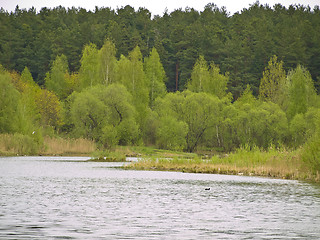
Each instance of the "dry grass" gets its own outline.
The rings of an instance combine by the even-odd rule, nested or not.
[[[72,139],[68,138],[69,139],[59,138],[45,137],[44,140],[45,150],[40,153],[40,154],[47,155],[85,155],[90,154],[96,150],[96,145],[93,141],[81,138],[76,139]]]
[[[13,134],[0,134],[0,156],[22,155],[32,155],[37,154],[37,153],[42,146],[43,145],[36,140],[38,139],[29,136],[17,133]]]

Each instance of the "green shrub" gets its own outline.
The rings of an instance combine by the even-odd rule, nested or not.
[[[312,172],[315,173],[320,172],[320,135],[317,135],[312,139],[307,142],[304,146],[301,156],[303,161],[307,164],[307,166],[311,168]]]

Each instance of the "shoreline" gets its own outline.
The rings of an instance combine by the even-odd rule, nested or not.
[[[160,164],[155,164],[147,165],[135,162],[130,164],[123,167],[124,170],[128,170],[159,171],[181,172],[190,173],[216,174],[245,176],[260,177],[279,179],[294,180],[305,181],[315,183],[320,183],[320,174],[314,175],[303,172],[295,171],[297,172],[290,172],[284,173],[279,171],[275,169],[269,169],[263,166],[257,169],[244,168],[240,168],[234,167],[227,165],[211,165],[209,168],[208,166],[196,165],[191,166],[179,165],[164,166]]]

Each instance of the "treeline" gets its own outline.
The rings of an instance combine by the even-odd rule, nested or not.
[[[166,87],[169,92],[177,90],[184,91],[191,76],[192,68],[200,55],[209,62],[213,62],[218,65],[223,74],[229,73],[228,90],[236,100],[246,88],[246,84],[250,84],[254,95],[257,96],[262,73],[270,58],[274,55],[284,62],[283,67],[286,72],[297,67],[298,64],[306,67],[310,73],[317,90],[320,91],[320,13],[318,5],[313,9],[299,5],[292,5],[288,8],[278,4],[272,7],[255,2],[248,8],[231,16],[224,7],[219,9],[215,4],[208,4],[201,13],[189,7],[184,10],[180,9],[170,13],[166,12],[161,16],[156,16],[152,18],[149,10],[142,8],[136,10],[129,6],[123,7],[115,10],[108,8],[97,8],[93,11],[88,11],[82,8],[73,8],[67,9],[60,6],[53,9],[43,8],[38,12],[33,8],[27,10],[16,7],[15,11],[9,13],[3,9],[0,10],[0,62],[7,70],[15,70],[21,73],[27,66],[38,85],[44,86],[46,74],[50,69],[57,56],[65,55],[68,62],[68,69],[72,72],[80,72],[82,53],[84,46],[93,43],[99,50],[104,44],[105,39],[112,40],[116,48],[116,58],[119,59],[121,55],[127,56],[135,47],[139,46],[143,57],[147,57],[154,46],[157,50],[167,77]]]
[[[153,145],[160,148],[193,152],[199,149],[216,149],[227,152],[243,146],[265,148],[285,146],[291,148],[296,148],[319,136],[320,122],[320,102],[311,75],[307,69],[300,65],[286,73],[283,62],[274,56],[269,60],[260,80],[258,99],[254,96],[250,84],[236,101],[228,90],[230,75],[221,73],[219,66],[213,63],[208,63],[201,54],[192,68],[190,79],[186,85],[186,90],[168,93],[165,86],[167,78],[157,50],[153,48],[147,57],[143,58],[140,48],[136,46],[127,56],[121,55],[118,60],[116,45],[108,38],[100,49],[92,43],[85,46],[80,62],[79,72],[71,73],[68,66],[67,56],[63,55],[57,56],[45,78],[44,89],[35,83],[27,66],[20,74],[1,68],[0,73],[1,92],[0,97],[0,133],[19,133],[28,136],[41,144],[42,136],[56,133],[70,137],[80,137],[94,140],[102,148],[110,148],[116,145]]]

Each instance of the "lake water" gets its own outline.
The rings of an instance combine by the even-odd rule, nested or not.
[[[196,239],[320,239],[320,186],[296,181],[280,180],[252,177],[151,171],[133,171],[118,169],[123,163],[86,162],[86,157],[9,157],[0,159],[0,239]]]

